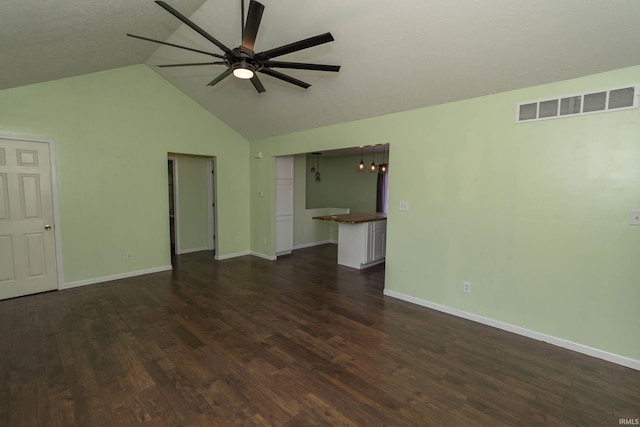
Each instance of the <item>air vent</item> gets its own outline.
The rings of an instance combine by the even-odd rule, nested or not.
[[[516,122],[518,123],[550,119],[597,113],[617,111],[635,108],[638,108],[638,101],[640,97],[640,85],[635,85],[621,88],[599,91],[577,95],[572,95],[554,99],[549,99],[522,103],[517,105]]]

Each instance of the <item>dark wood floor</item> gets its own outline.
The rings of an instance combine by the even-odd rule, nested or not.
[[[336,265],[335,245],[301,250],[274,263],[251,256],[215,262],[209,252],[179,256],[174,271],[0,302],[0,426],[191,426],[263,426],[349,425],[374,426],[619,425],[619,418],[640,418],[640,372],[382,296],[384,266],[358,271]]]

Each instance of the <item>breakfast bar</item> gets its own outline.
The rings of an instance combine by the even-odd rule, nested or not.
[[[338,223],[338,264],[358,269],[366,268],[381,263],[385,261],[386,247],[386,213],[355,213],[353,214],[329,215],[312,217],[316,220],[329,221]]]

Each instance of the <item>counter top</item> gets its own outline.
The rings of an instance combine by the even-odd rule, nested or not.
[[[387,215],[383,213],[356,213],[352,214],[342,214],[336,215],[316,216],[311,219],[335,222],[340,223],[352,224],[356,224],[375,221],[385,220],[387,219]]]

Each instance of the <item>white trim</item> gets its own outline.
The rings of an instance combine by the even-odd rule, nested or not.
[[[243,251],[243,252],[234,253],[223,255],[215,255],[214,259],[217,260],[223,260],[244,256],[251,255],[251,252],[247,251]]]
[[[544,342],[614,363],[640,371],[640,360],[630,358],[567,340],[531,330],[482,316],[449,307],[397,292],[384,289],[384,295],[402,300],[445,313],[500,329],[513,333]]]
[[[180,255],[185,254],[197,252],[206,251],[211,250],[207,247],[199,247],[197,248],[192,248],[180,250],[176,250],[176,255]]]
[[[49,138],[36,137],[32,136],[25,136],[0,133],[0,138],[26,142],[44,143],[48,145],[49,151],[50,181],[52,202],[55,252],[56,264],[56,283],[58,291],[63,288],[64,278],[62,253],[60,217],[57,180],[56,153],[54,140]]]
[[[100,277],[89,279],[66,283],[64,284],[62,289],[67,289],[89,285],[122,279],[144,275],[154,273],[168,271],[172,270],[173,266],[168,265],[141,270]]]
[[[277,256],[268,255],[257,252],[252,251],[251,250],[250,255],[258,257],[266,260],[273,261],[277,260]]]
[[[326,244],[335,244],[339,243],[335,240],[323,240],[325,241],[320,241],[307,243],[296,245],[293,248],[294,250],[307,248]]]
[[[58,289],[61,289],[61,287],[64,282],[63,263],[62,238],[61,228],[59,219],[60,217],[59,210],[57,178],[57,165],[55,145],[53,140],[49,143],[50,153],[50,157],[51,167],[50,165],[53,204],[54,226],[54,233],[56,245],[56,255],[58,284]]]
[[[360,264],[360,269],[364,269],[367,268],[380,264],[384,263],[386,260],[386,258],[383,258],[378,260],[370,262],[371,263]]]

